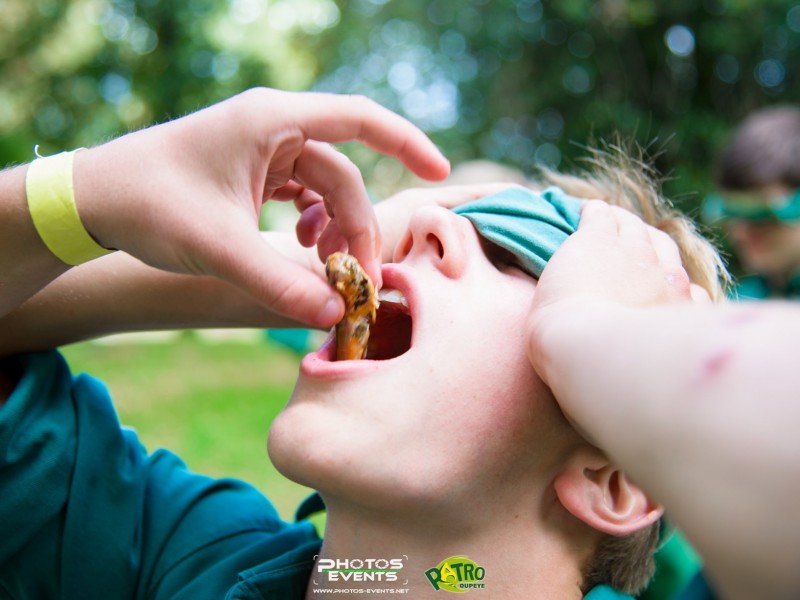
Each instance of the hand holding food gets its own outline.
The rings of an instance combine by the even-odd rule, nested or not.
[[[358,141],[377,151],[396,158],[421,177],[439,181],[449,173],[449,164],[430,140],[413,124],[370,100],[353,96],[289,92],[257,88],[176,120],[129,134],[75,155],[74,188],[78,212],[87,231],[104,248],[118,248],[152,266],[176,273],[215,276],[244,290],[274,312],[311,326],[330,327],[342,315],[342,302],[316,273],[277,254],[262,238],[258,224],[264,201],[293,199],[301,212],[300,241],[309,246],[319,243],[318,248],[348,248],[376,284],[380,285],[379,229],[358,167],[330,144]],[[143,181],[141,172],[158,174]]]

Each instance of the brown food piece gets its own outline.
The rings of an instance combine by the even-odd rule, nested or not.
[[[356,259],[351,255],[339,252],[330,255],[326,262],[326,271],[328,282],[342,295],[346,306],[344,318],[336,325],[337,360],[358,360],[365,357],[369,337],[370,327],[375,321],[378,302],[373,284]]]

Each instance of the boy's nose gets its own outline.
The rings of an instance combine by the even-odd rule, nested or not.
[[[418,209],[410,218],[408,230],[395,250],[394,262],[399,262],[405,259],[422,258],[429,261],[448,278],[457,278],[462,275],[467,264],[470,240],[468,236],[473,230],[469,222],[448,210],[440,207],[429,206]]]

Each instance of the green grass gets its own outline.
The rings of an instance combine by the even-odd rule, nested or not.
[[[167,343],[80,343],[62,349],[74,373],[86,372],[104,381],[109,388],[122,424],[135,428],[149,452],[164,447],[178,454],[193,471],[217,477],[235,477],[251,483],[266,494],[286,519],[291,519],[299,502],[311,491],[287,480],[275,470],[266,453],[266,441],[269,424],[288,400],[296,377],[299,361],[296,355],[267,341],[246,342],[238,341],[210,342],[188,331]]]

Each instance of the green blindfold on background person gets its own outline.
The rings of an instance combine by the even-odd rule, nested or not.
[[[711,194],[704,199],[702,206],[702,218],[708,223],[731,219],[758,222],[773,222],[792,223],[800,220],[800,190],[796,190],[793,194],[765,202],[764,200],[741,198],[733,199],[724,197],[718,194]]]

